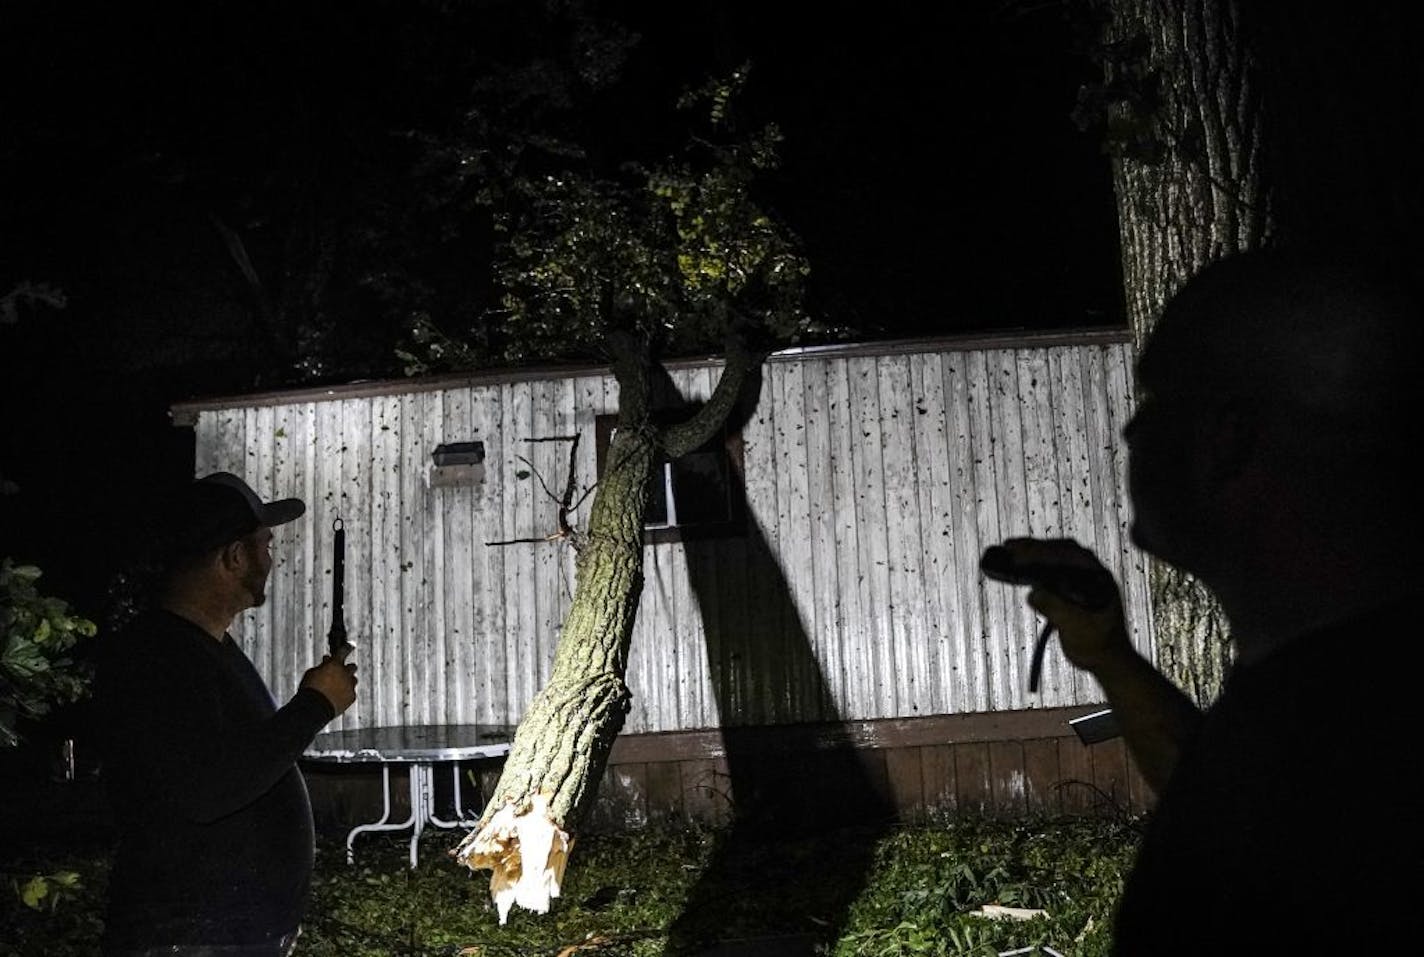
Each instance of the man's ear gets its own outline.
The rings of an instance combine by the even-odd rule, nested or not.
[[[225,571],[231,571],[237,569],[245,559],[245,552],[244,541],[240,539],[222,546],[218,553],[218,562]]]
[[[1205,440],[1201,446],[1203,474],[1211,481],[1228,481],[1242,474],[1260,452],[1260,423],[1258,415],[1247,401],[1233,397],[1213,403],[1204,417]]]

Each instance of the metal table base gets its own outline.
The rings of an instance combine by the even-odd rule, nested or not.
[[[458,764],[451,766],[456,814],[462,815],[453,820],[444,820],[436,814],[434,787],[434,764],[419,762],[409,764],[409,789],[410,815],[403,822],[390,822],[392,804],[391,767],[388,763],[382,766],[383,791],[383,813],[378,821],[353,827],[346,840],[348,864],[354,864],[354,841],[359,834],[368,832],[412,830],[409,855],[411,868],[416,868],[418,861],[418,842],[426,825],[431,824],[441,828],[473,827],[478,818],[465,818],[461,797],[461,772]]]
[[[409,867],[417,867],[419,840],[427,824],[442,828],[473,827],[477,820],[466,817],[463,804],[460,760],[500,757],[509,752],[513,728],[476,725],[388,727],[337,731],[318,735],[303,756],[308,760],[331,763],[381,763],[383,812],[378,821],[357,825],[349,831],[346,842],[348,864],[354,864],[354,841],[362,833],[410,830]],[[445,820],[438,815],[435,805],[435,765],[451,763],[455,820]],[[392,800],[391,765],[407,764],[410,813],[405,821],[391,822]]]

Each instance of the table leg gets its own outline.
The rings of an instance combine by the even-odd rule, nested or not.
[[[430,779],[432,769],[428,764],[415,763],[410,766],[409,788],[412,811],[412,835],[410,841],[410,868],[416,868],[418,861],[418,843],[427,819],[433,817],[433,790]]]
[[[383,815],[377,822],[357,826],[349,832],[347,840],[347,854],[348,864],[354,864],[354,840],[359,833],[378,831],[403,830],[414,825],[418,817],[419,806],[415,802],[416,765],[411,765],[411,779],[412,809],[410,818],[401,823],[388,823],[391,809],[390,770],[388,765],[382,766],[383,785]],[[414,848],[412,848],[412,859],[414,859]]]
[[[455,820],[449,821],[440,818],[434,813],[433,786],[432,776],[432,812],[430,816],[430,822],[438,827],[447,828],[461,827],[470,828],[476,825],[479,821],[466,818],[462,798],[461,771],[460,764],[456,761],[453,765],[452,781],[453,785],[454,807],[456,816]]]

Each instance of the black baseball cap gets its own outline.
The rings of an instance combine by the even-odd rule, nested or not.
[[[194,481],[178,495],[170,514],[163,550],[170,562],[194,557],[242,538],[261,527],[274,527],[293,521],[305,512],[305,503],[295,497],[264,502],[243,479],[230,472],[215,472]]]

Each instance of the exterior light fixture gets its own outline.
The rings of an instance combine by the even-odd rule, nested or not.
[[[466,441],[440,444],[432,452],[432,464],[429,474],[429,486],[434,487],[472,487],[483,482],[485,451],[483,441]]]

